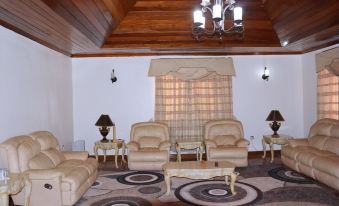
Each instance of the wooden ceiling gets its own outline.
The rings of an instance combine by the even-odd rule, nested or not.
[[[217,39],[210,39],[200,42],[193,39],[191,33],[193,19],[192,14],[195,9],[199,8],[200,0],[19,0],[0,0],[0,24],[31,39],[66,55],[76,57],[99,56],[165,55],[224,55],[247,54],[301,54],[338,43],[339,43],[339,0],[236,0],[238,6],[243,6],[245,32],[243,41],[230,37],[226,37],[221,40]],[[289,42],[287,46],[281,47],[283,41]],[[232,20],[228,15],[228,24]]]

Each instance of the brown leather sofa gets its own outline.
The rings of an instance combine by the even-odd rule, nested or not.
[[[228,161],[235,164],[238,167],[244,167],[248,165],[248,149],[249,141],[244,138],[243,127],[241,122],[236,120],[213,120],[205,123],[205,129],[204,142],[206,147],[207,161]]]
[[[292,169],[315,179],[335,189],[339,190],[339,120],[329,119],[321,119],[311,126],[309,133],[308,138],[302,139],[297,139],[289,140],[289,144],[283,147],[281,157],[284,164]]]
[[[59,150],[59,145],[57,139],[50,132],[44,131],[39,131],[28,135],[18,136],[11,138],[0,144],[0,151],[1,157],[8,169],[10,173],[27,173],[32,184],[30,203],[33,206],[51,206],[72,205],[78,201],[81,197],[95,181],[97,177],[98,162],[93,158],[88,158],[88,152],[64,152]],[[24,205],[24,190],[18,194],[12,196],[15,205]]]
[[[130,139],[131,137],[131,141],[127,144],[128,150],[128,165],[129,169],[134,170],[162,170],[162,166],[169,161],[169,153],[171,145],[169,141],[169,130],[166,124],[155,122],[140,122],[132,125]]]

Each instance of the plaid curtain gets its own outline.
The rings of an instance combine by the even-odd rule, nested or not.
[[[326,118],[339,119],[339,76],[337,76],[328,70],[327,69],[323,69],[318,73],[317,82],[317,109],[318,119]]]
[[[194,139],[203,140],[203,127],[206,122],[213,119],[233,119],[232,92],[232,76],[223,76],[213,73],[203,78],[196,80],[182,80],[171,75],[159,76],[156,77],[155,89],[155,120],[167,123],[170,129],[171,143],[174,144],[176,140],[190,140]]]

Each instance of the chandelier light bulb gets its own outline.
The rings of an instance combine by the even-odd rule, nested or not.
[[[194,18],[194,23],[200,26],[201,24],[202,26],[205,22],[205,19],[202,14],[202,11],[201,10],[198,10],[194,11],[194,16],[193,14]]]
[[[211,4],[210,1],[211,0],[202,0],[201,5],[203,6],[207,6]]]
[[[220,21],[222,19],[221,16],[222,6],[217,4],[218,5],[214,5],[213,8],[213,19],[216,19],[214,20]]]
[[[234,10],[234,21],[241,21],[242,19],[242,7],[235,7]]]

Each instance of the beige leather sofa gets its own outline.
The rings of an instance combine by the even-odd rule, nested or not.
[[[315,179],[335,189],[339,190],[339,121],[331,119],[320,119],[310,129],[308,138],[290,140],[288,145],[282,148],[282,156],[281,154],[282,161],[285,165],[297,171]]]
[[[204,140],[206,147],[207,161],[228,161],[234,163],[238,167],[243,167],[248,165],[248,149],[249,141],[244,138],[243,127],[240,121],[234,120],[213,120],[205,123],[205,131]]]
[[[169,130],[166,124],[159,123],[155,122],[143,122],[132,125],[131,132],[130,136],[131,140],[127,145],[128,149],[128,165],[129,169],[134,170],[162,170],[162,166],[169,161],[169,153],[171,145],[169,141]]]
[[[50,132],[44,131],[39,131],[28,135],[18,136],[11,138],[0,144],[0,151],[1,157],[7,167],[11,173],[27,173],[32,183],[32,188],[30,202],[30,206],[50,206],[73,205],[88,189],[95,181],[97,177],[97,172],[98,162],[92,158],[88,158],[88,152],[63,152],[59,150],[59,145],[57,139]],[[11,197],[16,205],[24,205],[24,190],[18,194]]]

